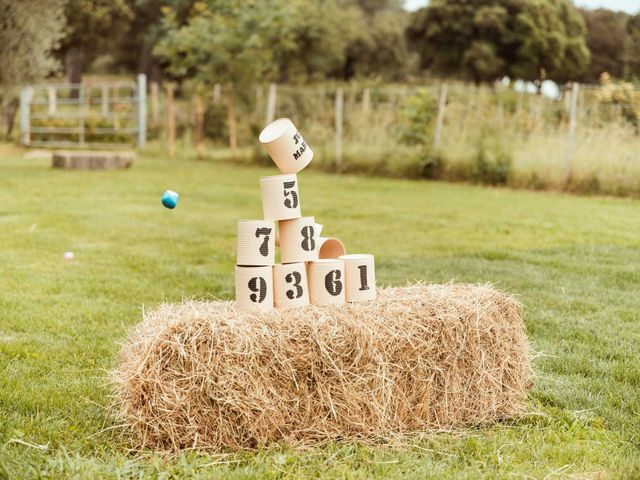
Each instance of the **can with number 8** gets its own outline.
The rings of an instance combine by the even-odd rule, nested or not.
[[[276,264],[273,269],[274,293],[274,302],[276,308],[282,308],[297,307],[309,305],[309,296],[306,269],[305,263],[300,262],[288,264]]]
[[[342,304],[345,302],[344,273],[344,261],[339,259],[319,259],[309,263],[308,273],[310,302],[314,305]]]
[[[321,227],[315,223],[314,217],[303,217],[296,219],[288,220],[279,222],[280,248],[280,257],[282,263],[292,263],[309,261],[317,258],[319,231]]]
[[[260,180],[260,184],[262,196],[263,212],[265,220],[282,220],[293,219],[301,217],[301,208],[297,177],[294,173],[287,175],[282,175],[263,177]]]
[[[236,307],[240,310],[250,310],[267,311],[272,309],[274,305],[273,286],[273,266],[250,267],[236,266],[235,271],[236,301]]]

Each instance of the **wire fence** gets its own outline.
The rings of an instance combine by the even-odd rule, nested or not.
[[[201,158],[215,152],[246,160],[266,161],[257,140],[260,130],[273,118],[289,117],[303,133],[315,153],[313,166],[333,170],[405,177],[427,177],[501,184],[530,188],[559,188],[620,194],[640,192],[640,160],[638,156],[640,92],[628,85],[573,85],[561,90],[557,98],[520,91],[503,85],[477,86],[455,82],[435,82],[419,86],[393,85],[317,85],[313,86],[259,85],[241,90],[216,85],[195,95],[187,95],[172,85],[150,84],[148,116],[149,135],[165,146],[170,157],[182,148],[195,148]]]

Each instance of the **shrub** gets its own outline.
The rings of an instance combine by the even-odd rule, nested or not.
[[[433,148],[433,137],[438,107],[436,98],[428,91],[423,89],[404,99],[400,107],[398,133],[400,142],[406,145],[418,147],[416,161],[420,176],[427,178],[439,178],[442,163]]]
[[[507,183],[513,161],[511,154],[504,149],[497,135],[493,134],[486,129],[484,129],[478,140],[477,152],[474,161],[472,172],[473,179],[478,182],[493,185],[503,185]]]

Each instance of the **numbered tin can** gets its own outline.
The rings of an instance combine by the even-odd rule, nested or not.
[[[240,310],[250,310],[267,311],[273,309],[274,304],[273,287],[273,266],[249,267],[235,266],[236,307]]]
[[[286,118],[280,118],[267,125],[262,131],[259,136],[259,140],[282,173],[297,173],[308,165],[311,161],[313,157],[313,153],[303,138],[290,119]]]
[[[304,262],[284,264],[276,264],[273,269],[274,293],[274,303],[276,308],[282,308],[299,307],[309,305],[309,296],[306,267]]]
[[[346,248],[344,244],[340,239],[333,237],[320,237],[318,243],[318,259],[335,259],[341,256],[346,254]]]
[[[309,261],[317,258],[318,240],[318,235],[314,217],[302,217],[297,219],[282,221],[279,222],[280,257],[282,263],[292,263]]]
[[[276,227],[275,222],[263,220],[240,220],[237,225],[237,259],[236,264],[240,266],[258,266],[271,265],[275,264],[275,245]]]
[[[293,219],[301,217],[301,210],[300,199],[297,176],[294,174],[263,177],[260,180],[260,184],[262,196],[264,220],[282,220]]]
[[[376,298],[376,290],[375,267],[374,256],[369,254],[352,254],[338,257],[344,261],[345,268],[346,302],[359,302],[373,300]]]
[[[345,303],[344,270],[344,261],[339,259],[319,259],[308,263],[309,296],[311,304],[316,305],[337,305]]]

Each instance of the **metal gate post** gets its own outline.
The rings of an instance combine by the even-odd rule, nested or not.
[[[147,108],[146,103],[147,92],[146,79],[146,74],[139,74],[137,77],[137,97],[138,103],[137,128],[138,138],[137,140],[138,148],[144,148],[146,141]]]
[[[25,87],[21,89],[20,98],[20,136],[22,145],[29,146],[30,142],[30,104],[33,90],[32,87]]]

